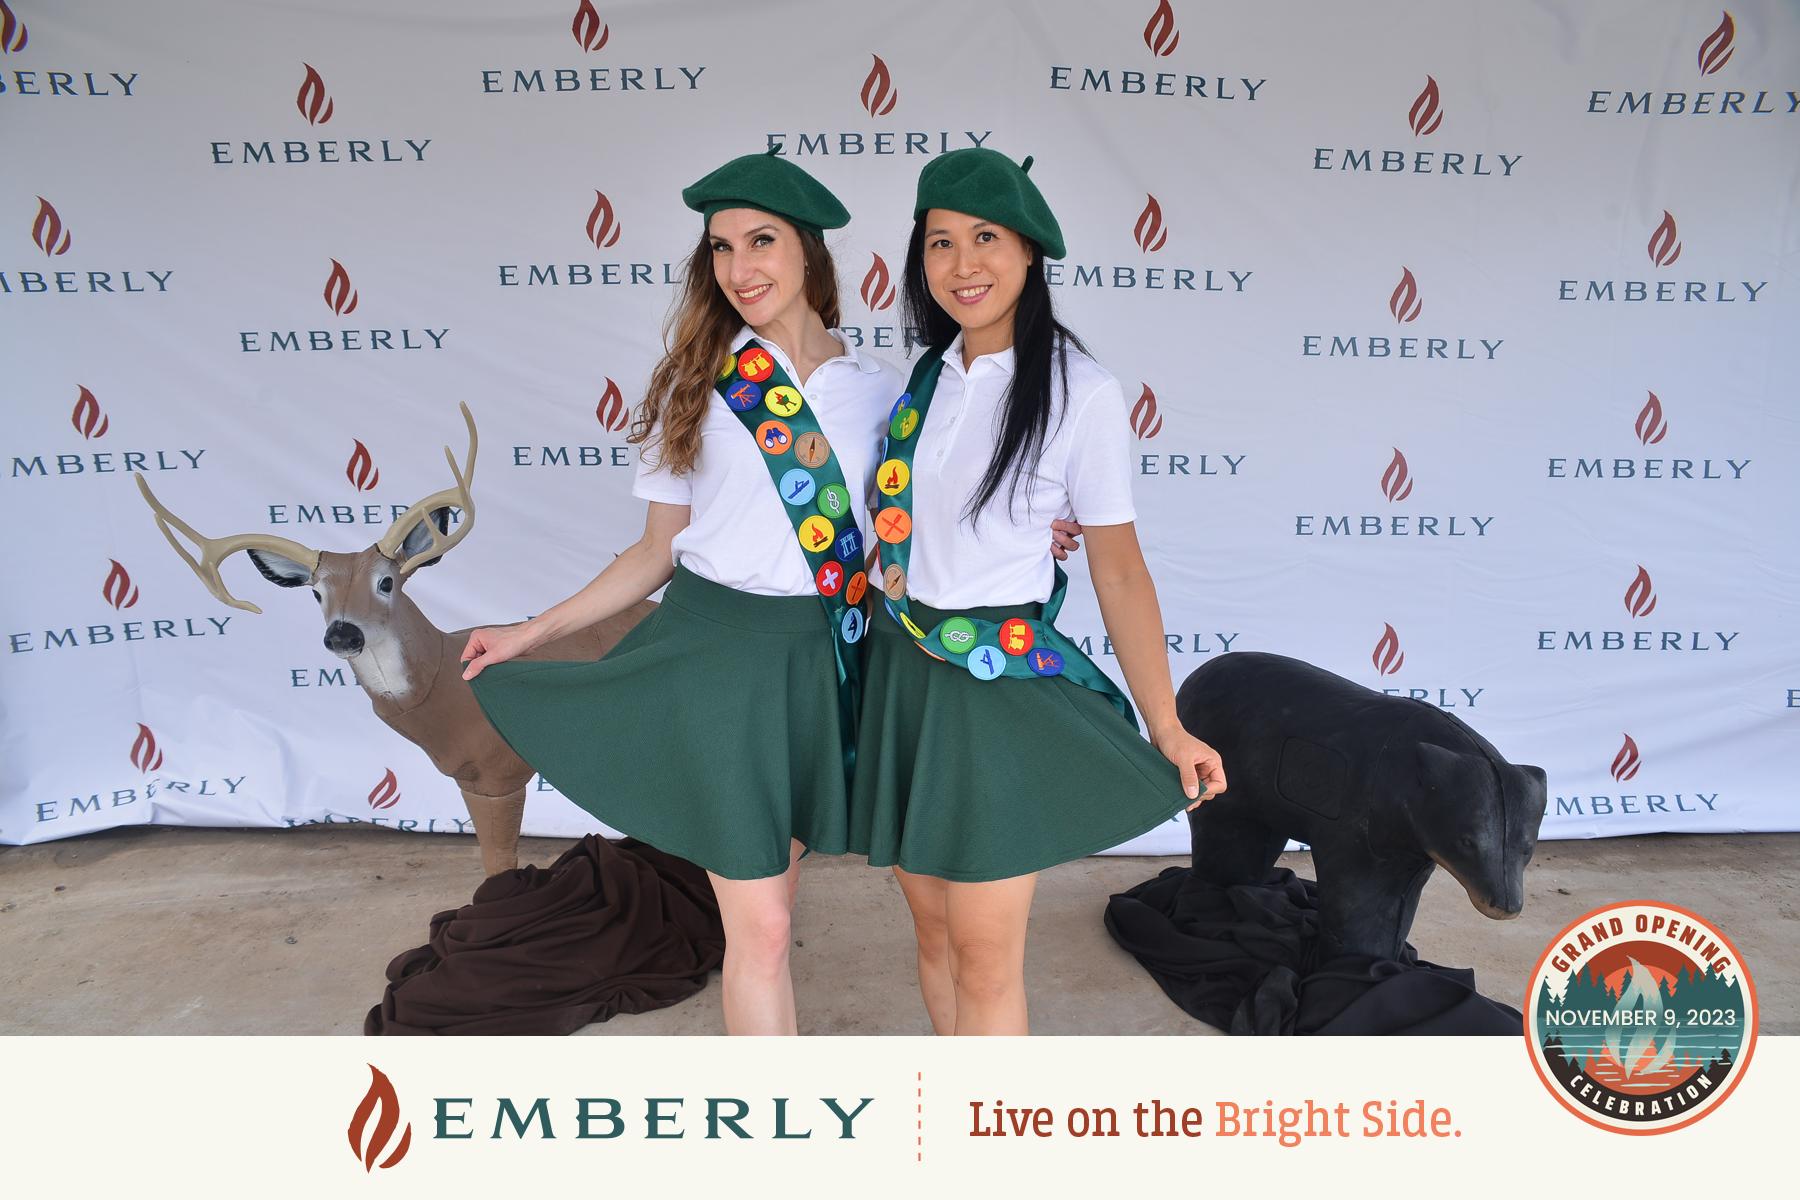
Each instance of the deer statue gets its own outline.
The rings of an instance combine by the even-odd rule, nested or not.
[[[470,488],[477,445],[476,427],[466,403],[460,406],[468,431],[468,454],[460,469],[448,446],[444,451],[456,484],[409,507],[374,544],[355,554],[317,551],[278,535],[245,533],[217,539],[201,535],[157,500],[141,473],[133,475],[168,542],[219,601],[258,614],[261,608],[233,597],[219,575],[222,561],[242,549],[267,581],[284,588],[310,587],[323,612],[325,649],[348,662],[377,715],[390,728],[425,751],[437,769],[457,784],[474,824],[484,872],[489,875],[515,867],[526,787],[534,772],[488,723],[463,676],[459,656],[472,630],[440,631],[402,591],[406,579],[417,569],[435,564],[467,535],[476,516]],[[579,661],[599,658],[657,606],[645,600],[615,616],[537,647],[526,658]],[[201,550],[198,560],[176,537],[176,529]],[[449,532],[452,505],[461,509],[462,518],[454,534]]]

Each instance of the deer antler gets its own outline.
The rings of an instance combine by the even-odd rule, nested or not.
[[[282,555],[316,572],[320,552],[280,536],[269,534],[241,534],[215,539],[203,536],[159,502],[141,473],[133,473],[139,488],[154,513],[157,524],[171,545],[217,599],[233,607],[259,614],[263,611],[255,604],[238,600],[230,594],[220,575],[220,563],[238,550],[262,549]],[[202,550],[198,561],[176,537],[171,525],[178,529]]]
[[[469,443],[464,465],[460,470],[449,446],[443,448],[457,486],[436,493],[414,504],[393,523],[377,544],[382,553],[390,559],[398,559],[405,540],[412,527],[421,520],[431,539],[431,547],[400,562],[399,573],[403,579],[425,562],[443,555],[465,537],[472,526],[475,514],[471,492],[472,474],[477,448],[477,435],[474,421],[466,403],[459,403],[467,427]],[[431,510],[453,504],[461,508],[463,517],[455,533],[442,534],[430,517]]]

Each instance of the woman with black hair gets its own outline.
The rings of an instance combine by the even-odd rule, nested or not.
[[[907,315],[929,344],[892,412],[872,508],[888,619],[874,617],[867,659],[850,821],[850,849],[894,870],[914,916],[921,990],[937,1033],[1027,1033],[1023,972],[1025,934],[1036,871],[1123,843],[1225,789],[1218,753],[1184,729],[1177,718],[1155,590],[1135,536],[1125,401],[1118,383],[1055,318],[1042,262],[1065,252],[1058,223],[1023,167],[992,149],[966,149],[935,158],[920,175],[904,281]],[[1053,624],[1067,583],[1052,556],[1051,521],[1067,511],[1085,528],[1091,574],[1108,634],[1152,740],[1140,738],[1126,697]]]

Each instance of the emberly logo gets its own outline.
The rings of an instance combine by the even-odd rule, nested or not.
[[[652,93],[698,90],[706,66],[660,65],[608,66],[587,65],[516,68],[484,68],[481,72],[481,93],[490,95],[507,94]],[[577,48],[585,55],[600,52],[610,41],[610,24],[603,20],[591,0],[580,0],[569,28]]]
[[[498,285],[502,287],[621,286],[673,286],[682,282],[682,265],[668,261],[650,263],[610,261],[556,263],[498,264]],[[624,226],[607,194],[595,189],[593,201],[582,208],[584,249],[611,250],[620,243]]]
[[[1682,791],[1678,792],[1633,792],[1629,793],[1553,795],[1548,815],[1555,817],[1631,816],[1652,813],[1681,813],[1692,814],[1716,812],[1720,796],[1719,791]],[[1607,772],[1615,784],[1631,784],[1647,761],[1636,739],[1627,731],[1613,754]]]
[[[1367,335],[1302,334],[1302,357],[1389,359],[1401,360],[1494,361],[1506,339],[1466,336],[1454,337],[1371,334]],[[1424,310],[1422,290],[1412,271],[1403,265],[1400,277],[1389,296],[1388,309],[1396,324],[1406,327],[1417,321]]]
[[[209,144],[211,163],[221,166],[296,165],[344,166],[423,162],[433,138],[356,137],[350,138],[259,140],[213,139]],[[301,63],[304,71],[293,103],[306,124],[316,127],[328,124],[336,113],[335,103],[320,72],[311,63]]]
[[[1683,630],[1616,629],[1538,629],[1534,649],[1547,652],[1685,654],[1711,651],[1730,652],[1740,635],[1739,631],[1689,629]],[[1660,601],[1650,572],[1642,564],[1636,564],[1635,574],[1622,590],[1622,604],[1627,615],[1634,620],[1643,620],[1657,610]]]
[[[909,354],[915,346],[925,345],[922,331],[900,325],[880,323],[876,315],[893,310],[897,297],[897,289],[892,280],[890,269],[881,255],[872,252],[870,265],[860,284],[859,292],[864,308],[870,313],[871,323],[865,326],[854,326],[840,323],[838,329],[851,344],[859,348],[900,349]]]
[[[72,796],[63,801],[49,800],[32,802],[35,822],[46,823],[86,816],[93,817],[165,794],[204,796],[215,802],[208,809],[217,812],[216,798],[235,795],[247,776],[227,777],[217,781],[205,777],[197,781],[167,778],[159,774],[164,764],[164,753],[152,728],[142,723],[135,723],[135,733],[127,756],[130,766],[141,776],[152,776],[120,786],[93,792],[85,796]]]
[[[30,223],[30,238],[33,245],[60,268],[52,270],[24,269],[0,272],[0,295],[32,295],[90,293],[125,294],[166,293],[173,270],[69,270],[66,257],[75,243],[73,233],[56,207],[46,198],[37,196],[38,204]]]
[[[6,635],[8,653],[15,654],[53,652],[89,647],[195,637],[226,636],[232,617],[139,617],[112,623],[104,621],[85,624],[70,624],[33,631],[11,632]],[[126,567],[115,559],[109,559],[110,567],[99,588],[101,600],[117,612],[135,608],[142,595]]]
[[[401,1108],[395,1088],[385,1073],[369,1064],[372,1082],[354,1112],[347,1128],[348,1140],[354,1155],[369,1174],[378,1166],[384,1170],[394,1167],[404,1158],[410,1147],[412,1127],[409,1121],[390,1154],[382,1158],[395,1132],[400,1129]],[[374,1120],[373,1128],[368,1125],[372,1116]]]
[[[1387,686],[1381,688],[1384,694],[1414,699],[1443,709],[1476,708],[1479,697],[1485,693],[1485,688],[1410,687]],[[1405,664],[1406,658],[1399,633],[1391,623],[1384,622],[1384,630],[1371,651],[1370,660],[1378,679],[1396,676]]]
[[[0,72],[0,95],[53,98],[66,97],[132,97],[139,73],[59,70],[13,70]],[[0,53],[9,56],[23,52],[29,44],[29,32],[24,22],[14,13],[7,0],[0,0]]]
[[[1164,290],[1178,292],[1243,294],[1253,271],[1182,265],[1090,264],[1047,261],[1043,270],[1049,287],[1100,288],[1119,290]],[[1142,255],[1159,255],[1171,242],[1171,228],[1165,221],[1164,208],[1155,195],[1147,193],[1144,207],[1136,213],[1130,226],[1132,243]]]
[[[1247,455],[1233,454],[1194,453],[1185,449],[1179,453],[1162,444],[1155,447],[1140,445],[1138,452],[1139,476],[1164,476],[1168,477],[1217,476],[1236,477]],[[1139,397],[1131,409],[1128,420],[1133,433],[1140,443],[1155,441],[1163,431],[1165,423],[1156,394],[1149,384],[1142,383]]]
[[[442,350],[448,328],[382,328],[239,331],[240,351],[246,353],[302,352],[427,351]],[[326,308],[335,316],[344,317],[356,312],[361,299],[348,270],[338,259],[332,257],[321,293]]]
[[[1547,458],[1547,477],[1551,479],[1710,481],[1741,481],[1751,458],[1628,457],[1596,455],[1587,457],[1565,455]],[[1660,445],[1670,433],[1671,423],[1665,414],[1664,405],[1655,392],[1648,392],[1646,400],[1635,416],[1633,428],[1637,440],[1645,447]]]
[[[938,155],[969,146],[981,146],[993,131],[901,130],[871,128],[860,130],[815,131],[770,131],[765,134],[768,152],[789,157],[878,155],[882,156]],[[889,66],[879,54],[871,54],[872,63],[857,92],[858,105],[869,119],[885,119],[894,112],[900,95]]]
[[[1312,166],[1314,170],[1388,174],[1451,175],[1473,178],[1510,178],[1523,155],[1481,151],[1422,149],[1390,149],[1314,147]],[[1430,137],[1443,125],[1444,111],[1440,89],[1434,77],[1427,75],[1425,85],[1409,106],[1407,122],[1415,139]]]
[[[137,471],[165,471],[198,468],[205,449],[156,449],[152,450],[50,451],[12,455],[9,478],[90,476]],[[84,440],[93,441],[106,435],[111,425],[111,418],[86,386],[78,386],[77,399],[69,414],[69,423]]]
[[[1494,515],[1382,514],[1300,514],[1294,520],[1295,537],[1365,537],[1378,536],[1401,537],[1413,536],[1434,539],[1485,538],[1494,519]],[[1391,505],[1404,502],[1412,495],[1415,481],[1404,454],[1396,447],[1380,478],[1380,492]]]
[[[301,524],[359,525],[368,526],[392,524],[407,512],[409,506],[392,503],[311,503],[302,501],[291,503],[270,503],[267,508],[269,522],[278,525]],[[372,492],[379,484],[380,470],[370,449],[358,438],[352,437],[353,446],[345,462],[344,479],[357,494]],[[459,525],[463,519],[462,508],[451,504],[448,508],[447,527]]]
[[[1589,114],[1670,117],[1791,116],[1800,111],[1800,91],[1743,87],[1693,91],[1632,90],[1623,88],[1590,90],[1585,110]],[[1723,71],[1736,50],[1736,25],[1729,12],[1722,12],[1720,22],[1711,32],[1699,39],[1695,62],[1699,77],[1705,79]]]
[[[1557,298],[1561,301],[1593,303],[1735,303],[1740,301],[1754,305],[1769,281],[1727,280],[1583,280],[1566,278],[1559,281]],[[1663,209],[1661,220],[1652,230],[1645,245],[1648,259],[1653,268],[1667,268],[1680,259],[1684,247],[1675,218]]]
[[[630,427],[632,415],[619,387],[612,378],[606,376],[601,396],[593,411],[594,418],[602,433],[614,435],[610,444],[550,445],[516,444],[512,446],[511,466],[527,468],[548,467],[597,467],[628,468],[636,466],[630,446],[620,438]]]
[[[1084,64],[1050,64],[1048,86],[1050,90],[1141,97],[1221,101],[1254,100],[1267,79],[1242,76],[1233,77]],[[1160,0],[1142,31],[1142,43],[1154,58],[1165,59],[1174,54],[1182,38],[1170,0]]]

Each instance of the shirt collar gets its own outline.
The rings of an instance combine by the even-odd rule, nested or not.
[[[1013,374],[1015,367],[1014,347],[1008,346],[1005,350],[977,357],[969,369],[965,369],[963,364],[964,336],[960,331],[943,353],[945,366],[966,379],[981,372],[985,363],[1007,375]]]
[[[827,331],[842,346],[844,353],[825,361],[830,362],[847,358],[862,374],[876,374],[881,370],[880,363],[863,354],[852,338],[836,327]],[[752,328],[746,325],[741,327],[732,342],[733,353],[741,351],[746,343],[756,336]],[[780,356],[791,374],[792,365],[784,351],[770,342],[769,349]]]

